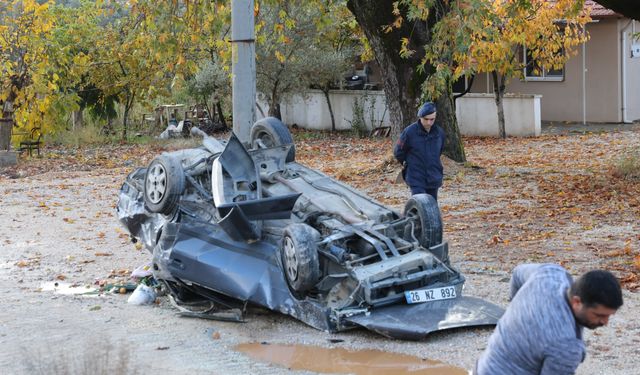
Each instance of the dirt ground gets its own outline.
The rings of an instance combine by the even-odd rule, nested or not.
[[[310,345],[356,349],[376,349],[419,356],[470,369],[484,347],[493,328],[460,329],[436,333],[419,343],[392,340],[361,330],[333,334],[317,331],[289,317],[253,308],[241,324],[179,317],[165,298],[150,306],[127,305],[129,294],[67,295],[47,290],[55,282],[80,288],[119,285],[127,282],[130,271],[149,262],[150,254],[132,245],[114,215],[118,188],[128,173],[136,166],[147,164],[164,146],[148,146],[119,146],[79,150],[49,150],[43,159],[22,160],[19,166],[0,171],[0,368],[6,374],[75,374],[98,373],[122,374],[143,373],[203,374],[290,373],[285,367],[255,361],[233,349],[237,344],[255,342]],[[439,199],[453,263],[467,276],[466,293],[506,306],[510,269],[521,262],[558,262],[577,275],[591,268],[609,268],[625,282],[625,303],[606,328],[586,332],[588,355],[577,374],[636,374],[640,363],[640,334],[638,280],[640,269],[640,184],[613,166],[640,146],[639,128],[615,132],[551,134],[529,139],[464,139],[469,162],[462,164],[445,161],[447,176]],[[359,188],[400,211],[409,194],[405,186],[393,183],[398,169],[388,161],[391,140],[353,140],[343,137],[316,138],[306,133],[295,134],[298,160]]]

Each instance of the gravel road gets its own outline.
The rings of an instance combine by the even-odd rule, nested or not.
[[[117,168],[68,173],[48,172],[30,177],[14,179],[0,178],[0,307],[0,367],[5,374],[130,373],[163,374],[271,374],[292,373],[288,369],[272,364],[257,362],[233,349],[236,344],[251,342],[298,344],[355,349],[374,349],[414,355],[469,369],[485,346],[492,328],[474,328],[435,333],[423,342],[394,341],[362,330],[333,334],[318,331],[286,316],[258,309],[249,311],[246,323],[230,323],[179,317],[163,297],[157,305],[137,306],[127,304],[128,294],[106,294],[95,296],[62,295],[41,288],[47,283],[56,282],[89,287],[100,281],[114,282],[151,258],[145,250],[138,250],[128,241],[114,214],[118,188],[130,169]],[[588,356],[577,374],[637,374],[640,367],[640,348],[639,293],[625,292],[625,304],[607,327],[587,332]],[[458,264],[467,278],[465,293],[485,298],[503,306],[507,305],[508,271],[475,270],[474,263],[467,263],[454,247],[451,252],[453,264]],[[453,201],[456,193],[444,190],[441,199]]]

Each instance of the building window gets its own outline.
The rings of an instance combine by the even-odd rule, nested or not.
[[[526,48],[522,48],[523,54],[524,73],[524,77],[525,81],[564,81],[564,67],[560,69],[548,69],[541,66],[538,63],[531,55],[529,51]],[[564,53],[564,50],[561,50],[557,53],[561,54]]]

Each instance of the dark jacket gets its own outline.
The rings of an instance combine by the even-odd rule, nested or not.
[[[403,178],[410,187],[418,187],[428,189],[434,189],[442,186],[443,174],[443,167],[441,163],[440,156],[443,150],[445,141],[445,135],[443,129],[434,123],[429,132],[425,130],[418,120],[403,130],[394,148],[394,155],[397,160],[402,163],[406,163],[406,171]]]

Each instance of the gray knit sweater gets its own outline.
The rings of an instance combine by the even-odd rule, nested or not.
[[[526,264],[515,267],[511,280],[511,301],[506,311],[489,340],[488,346],[477,362],[477,375],[514,375],[527,374],[556,375],[573,374],[586,355],[585,345],[582,339],[582,326],[576,323],[567,298],[567,291],[572,282],[571,276],[561,266],[553,264]]]

